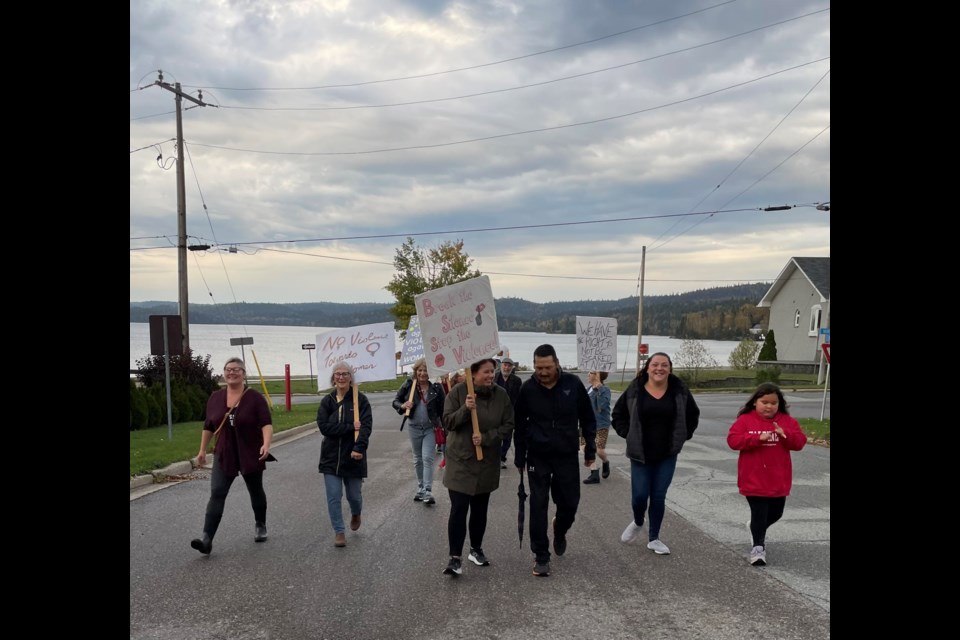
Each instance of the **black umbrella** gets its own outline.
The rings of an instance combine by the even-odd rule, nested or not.
[[[523,468],[520,468],[520,483],[518,489],[519,506],[518,507],[518,533],[521,550],[524,528],[525,502],[527,495],[525,489],[523,475]]]

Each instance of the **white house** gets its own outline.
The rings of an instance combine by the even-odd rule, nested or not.
[[[757,306],[770,308],[768,328],[774,330],[778,362],[787,368],[814,370],[812,366],[819,365],[822,339],[820,328],[829,328],[830,300],[830,257],[792,257]]]

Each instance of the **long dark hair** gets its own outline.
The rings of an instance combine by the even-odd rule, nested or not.
[[[654,356],[662,356],[666,358],[670,366],[670,372],[672,375],[673,364],[671,359],[667,353],[661,352],[657,352],[652,354],[647,358],[638,374],[638,378],[648,373],[649,364]]]
[[[755,409],[757,400],[764,395],[776,394],[778,398],[778,412],[789,415],[787,404],[781,390],[776,384],[767,382],[760,385],[745,404],[739,411],[737,417],[749,413]]]

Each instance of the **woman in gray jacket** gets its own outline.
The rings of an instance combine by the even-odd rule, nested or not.
[[[470,561],[479,566],[490,565],[482,549],[490,494],[499,487],[500,473],[500,449],[502,440],[510,435],[514,428],[514,410],[506,391],[494,383],[495,362],[491,357],[471,364],[470,372],[473,378],[474,394],[468,394],[466,384],[452,387],[445,400],[442,422],[447,433],[446,450],[446,464],[443,481],[448,490],[451,504],[448,525],[449,563],[442,573],[456,577],[462,573],[461,556],[467,532],[467,517],[469,512]],[[474,435],[471,413],[475,409],[480,432]],[[479,445],[484,459],[477,460],[476,449]]]

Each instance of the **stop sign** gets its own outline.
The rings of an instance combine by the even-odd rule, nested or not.
[[[648,344],[646,343],[640,343],[638,346],[638,351],[641,355],[645,355],[648,354]]]

